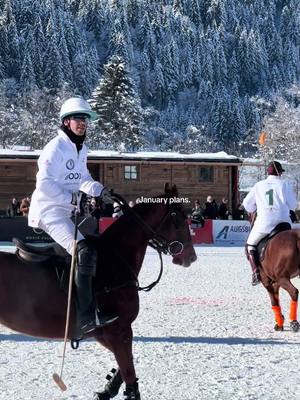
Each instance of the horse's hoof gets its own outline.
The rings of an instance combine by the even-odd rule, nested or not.
[[[294,320],[290,322],[290,326],[291,328],[294,332],[298,332],[300,328],[300,325],[298,321],[296,320]]]
[[[103,392],[95,392],[94,395],[93,400],[110,400],[111,398],[109,393],[105,391]]]
[[[275,324],[274,329],[276,331],[283,331],[284,330],[283,326],[279,326],[278,324]]]

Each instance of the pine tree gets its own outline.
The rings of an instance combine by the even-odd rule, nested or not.
[[[22,82],[22,90],[26,92],[32,90],[36,85],[36,78],[35,74],[31,57],[31,53],[29,51],[25,51],[25,56],[21,70],[20,82]]]
[[[98,135],[98,141],[103,143],[105,147],[109,145],[109,148],[118,149],[123,145],[127,151],[135,150],[142,145],[143,141],[142,132],[142,124],[143,120],[140,102],[136,93],[133,82],[123,60],[118,56],[113,56],[104,67],[104,75],[100,80],[98,85],[93,92],[91,98],[91,105],[98,115],[96,134]]]
[[[299,163],[300,161],[300,107],[289,104],[284,98],[280,97],[276,99],[276,107],[274,112],[263,119],[263,129],[266,134],[266,140],[264,145],[260,147],[260,153],[262,158],[268,161],[277,158]]]

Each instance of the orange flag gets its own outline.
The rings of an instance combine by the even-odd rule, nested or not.
[[[267,136],[266,132],[261,132],[259,136],[258,142],[260,145],[264,145],[266,140],[266,136]]]

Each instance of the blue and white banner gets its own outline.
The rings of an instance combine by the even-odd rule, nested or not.
[[[228,244],[243,245],[245,244],[250,232],[250,224],[248,221],[226,220],[213,220],[213,226],[212,230],[213,236],[213,243],[218,244]],[[292,229],[300,229],[300,223],[292,224]]]
[[[226,220],[213,220],[213,242],[216,244],[232,244],[243,245],[246,241],[250,232],[250,224],[248,221]]]

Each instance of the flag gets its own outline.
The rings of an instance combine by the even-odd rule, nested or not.
[[[259,136],[258,142],[260,145],[264,145],[266,140],[266,136],[267,136],[266,132],[261,132]]]

